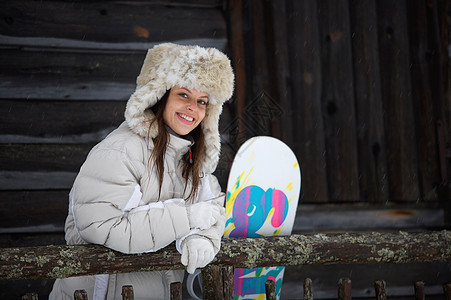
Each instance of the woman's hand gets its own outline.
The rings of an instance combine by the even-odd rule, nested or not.
[[[198,202],[187,207],[188,218],[190,225],[191,229],[196,229],[204,230],[208,229],[215,224],[216,224],[221,215],[225,213],[225,209],[217,205],[206,202]]]
[[[214,248],[212,244],[208,239],[200,237],[193,237],[188,239],[183,245],[182,250],[181,263],[185,266],[188,273],[193,274],[196,269],[205,267],[209,263],[213,260],[215,255]]]

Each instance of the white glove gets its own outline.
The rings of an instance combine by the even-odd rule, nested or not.
[[[213,260],[215,255],[214,250],[212,243],[208,240],[204,238],[189,238],[184,244],[182,250],[181,263],[185,266],[188,273],[193,274],[196,268],[202,268],[204,267]]]
[[[188,220],[189,220],[191,230],[195,228],[199,229],[204,230],[208,229],[215,224],[216,224],[221,215],[225,213],[225,209],[217,205],[205,202],[198,202],[187,207]]]

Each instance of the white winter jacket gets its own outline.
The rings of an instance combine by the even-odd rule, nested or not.
[[[186,183],[182,176],[181,158],[189,149],[193,142],[171,134],[164,159],[165,164],[160,199],[158,198],[159,184],[155,168],[149,168],[149,159],[153,146],[152,141],[133,133],[125,122],[91,150],[76,179],[70,194],[68,215],[65,228],[66,240],[69,245],[90,243],[99,244],[124,253],[141,253],[157,251],[175,241],[180,241],[190,233],[190,228],[185,201],[191,190],[191,180]],[[87,291],[90,299],[104,299],[102,295],[107,294],[107,299],[121,299],[121,289],[123,285],[133,284],[135,299],[160,299],[169,297],[169,283],[183,280],[183,271],[164,271],[156,272],[135,273],[67,278],[56,281],[49,299],[73,299],[74,291],[81,288]],[[215,177],[210,174],[201,174],[199,192],[194,202],[203,201],[211,201],[223,207],[224,196]],[[195,233],[210,240],[218,253],[225,222],[225,215],[218,223],[208,230]]]

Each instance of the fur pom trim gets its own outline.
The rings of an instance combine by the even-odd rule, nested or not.
[[[159,134],[156,124],[149,129],[149,124],[155,117],[154,113],[149,109],[155,105],[169,89],[176,85],[208,93],[209,101],[205,117],[201,124],[205,137],[206,151],[206,158],[203,164],[204,172],[211,173],[215,170],[219,159],[220,150],[219,121],[223,103],[231,98],[234,90],[234,76],[230,61],[226,55],[214,48],[205,48],[197,46],[185,46],[169,43],[165,43],[156,46],[149,50],[144,61],[141,71],[137,79],[137,86],[127,103],[125,114],[126,121],[131,130],[140,136],[154,138]]]

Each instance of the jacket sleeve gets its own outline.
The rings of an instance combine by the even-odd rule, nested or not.
[[[214,226],[206,230],[196,230],[178,240],[178,249],[180,252],[183,247],[183,243],[188,240],[197,237],[206,238],[212,242],[216,255],[220,249],[221,240],[224,232],[226,219],[225,212]],[[219,206],[224,207],[225,198],[225,194],[221,192],[221,188],[215,176],[207,173],[201,182],[202,186],[197,201],[209,201]]]
[[[141,161],[130,159],[125,150],[107,149],[96,148],[89,154],[76,179],[71,194],[71,210],[73,214],[76,229],[83,240],[89,243],[99,244],[124,253],[139,253],[156,251],[166,246],[178,238],[187,234],[190,229],[185,203],[182,199],[174,199],[163,203],[159,202],[133,209],[128,208],[137,206],[129,204],[141,200],[139,181],[146,169]]]

